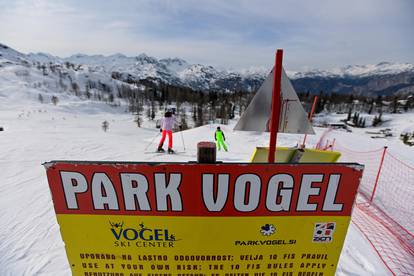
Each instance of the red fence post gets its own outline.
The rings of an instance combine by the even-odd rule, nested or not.
[[[332,143],[331,146],[331,151],[335,150],[334,149],[335,144],[336,140],[336,138],[334,138]]]
[[[376,190],[379,180],[379,179],[381,172],[387,148],[387,146],[384,146],[384,147],[381,159],[378,170],[374,186],[370,200],[370,204],[371,204],[375,195]]]
[[[326,140],[325,148],[324,146],[323,150],[327,150],[327,149],[329,145],[329,139]]]
[[[312,119],[316,104],[318,97],[319,96],[315,96],[314,99],[310,114],[309,113],[308,119],[309,117],[309,122],[312,122]],[[305,148],[306,138],[307,138],[307,134],[305,133],[302,145],[302,148]]]

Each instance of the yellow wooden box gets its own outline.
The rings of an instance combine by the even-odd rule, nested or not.
[[[338,160],[340,156],[340,152],[331,151],[327,151],[312,149],[304,149],[304,152],[299,161],[299,163],[334,163]],[[277,147],[275,153],[276,159],[276,163],[290,163],[295,153],[298,149],[294,148],[282,147]],[[250,162],[255,163],[268,163],[268,157],[269,147],[256,147],[251,157]]]

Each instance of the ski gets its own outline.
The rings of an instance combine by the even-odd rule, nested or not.
[[[146,151],[148,152],[144,152],[144,154],[152,154],[167,155],[173,155],[187,153],[184,151],[175,151],[172,153],[168,153],[167,151],[163,152],[155,151]]]
[[[162,155],[166,154],[166,152],[152,151],[144,151],[144,154],[157,154]]]

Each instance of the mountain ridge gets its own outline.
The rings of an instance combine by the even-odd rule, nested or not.
[[[134,56],[128,56],[118,53],[110,55],[96,55],[76,54],[63,58],[44,53],[35,53],[23,54],[0,43],[0,58],[15,62],[52,63],[63,64],[67,62],[88,67],[103,74],[111,75],[115,73],[121,77],[120,81],[126,81],[125,77],[139,81],[145,80],[190,88],[194,90],[211,91],[235,91],[239,90],[250,91],[256,91],[264,80],[270,70],[262,69],[248,69],[234,70],[218,69],[210,65],[192,64],[178,57],[157,59],[144,53]],[[329,93],[384,95],[402,95],[414,93],[414,65],[409,63],[381,62],[377,64],[352,65],[326,70],[313,69],[302,72],[287,72],[297,92],[318,93],[322,91]]]

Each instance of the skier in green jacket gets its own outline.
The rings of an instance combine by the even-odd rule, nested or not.
[[[215,133],[215,140],[217,144],[218,150],[222,150],[221,149],[222,146],[225,151],[228,151],[227,147],[225,143],[225,136],[223,132],[220,128],[221,127],[217,127],[217,129]]]

